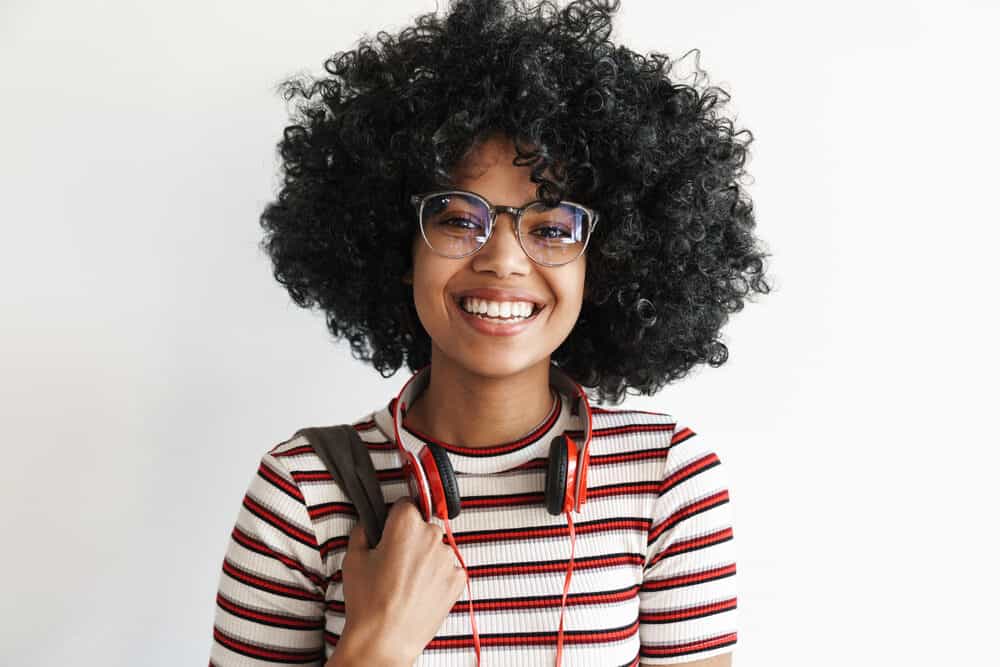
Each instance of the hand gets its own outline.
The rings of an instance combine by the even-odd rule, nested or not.
[[[405,496],[391,505],[381,539],[375,550],[370,548],[360,521],[352,530],[342,566],[346,617],[344,636],[351,632],[365,638],[364,644],[379,653],[392,652],[387,661],[399,660],[400,664],[411,665],[436,634],[466,585],[466,576],[450,546],[442,541],[443,527],[425,521],[411,498]]]

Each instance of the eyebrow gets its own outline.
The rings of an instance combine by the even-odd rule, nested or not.
[[[504,204],[493,201],[484,195],[471,189],[457,186],[451,186],[444,189],[451,189],[466,192],[477,195],[488,202],[493,206],[511,206],[515,208],[522,208],[534,202],[541,201],[537,196],[537,191],[533,198],[526,201],[520,205],[516,206],[509,204]]]

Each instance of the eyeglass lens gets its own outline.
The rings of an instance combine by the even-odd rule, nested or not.
[[[468,255],[482,247],[489,235],[490,223],[489,209],[479,198],[456,192],[436,195],[427,198],[424,203],[420,221],[426,240],[436,252],[456,258]],[[554,207],[548,207],[537,201],[524,211],[520,223],[520,235],[522,246],[531,259],[546,264],[558,264],[571,262],[583,252],[590,230],[590,216],[586,210],[574,204],[562,203]]]

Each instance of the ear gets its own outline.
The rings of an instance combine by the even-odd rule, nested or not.
[[[411,267],[402,275],[401,280],[402,283],[412,285],[413,283],[413,271]]]

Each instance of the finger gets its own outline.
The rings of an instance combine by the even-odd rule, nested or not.
[[[411,505],[415,509],[417,509],[414,499],[408,496],[402,496],[393,502],[389,510],[390,513],[407,511]]]
[[[362,523],[358,521],[353,528],[350,534],[347,550],[347,554],[353,551],[364,551],[369,549],[369,546],[366,534]]]
[[[466,590],[467,582],[467,575],[460,567],[452,571],[455,573],[452,580],[452,584],[454,587],[452,597],[456,601],[460,598]]]
[[[454,551],[450,545],[446,544],[438,544],[436,547],[445,559],[449,562],[454,563],[454,565],[460,567],[460,563]]]
[[[392,516],[396,516],[395,522],[403,522],[410,525],[417,525],[425,523],[423,519],[423,514],[413,498],[408,496],[404,496],[393,503],[389,513]]]

